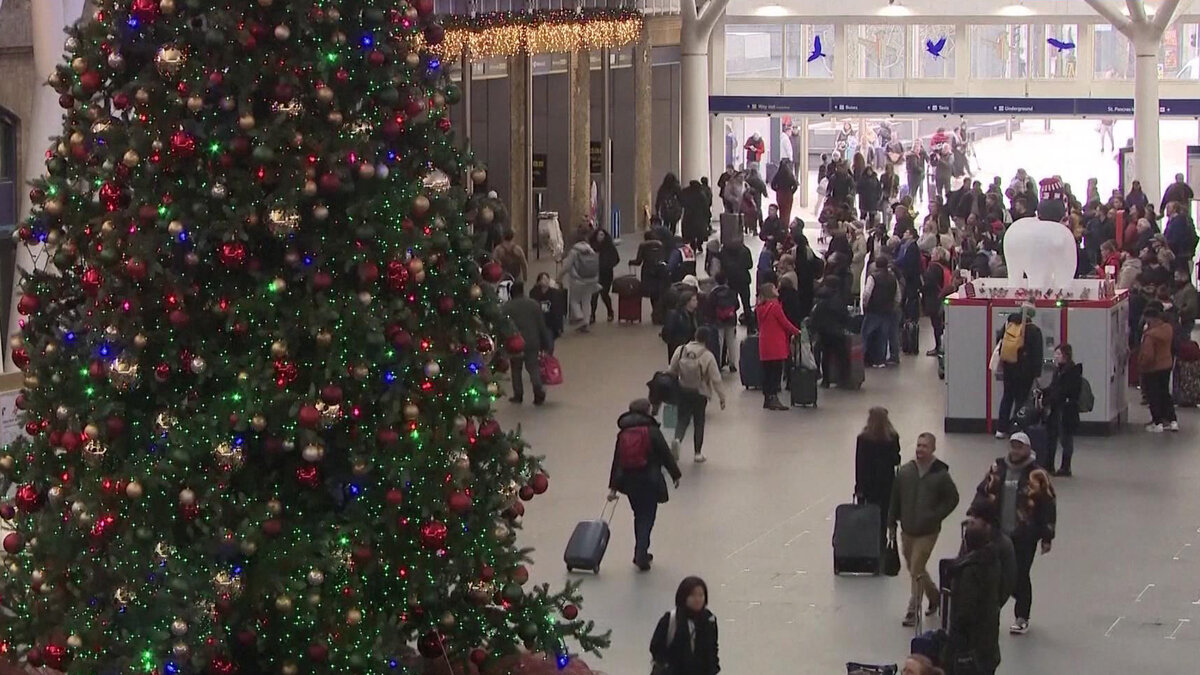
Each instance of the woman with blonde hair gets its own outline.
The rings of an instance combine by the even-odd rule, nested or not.
[[[869,410],[866,423],[856,442],[855,469],[855,494],[862,502],[878,505],[883,513],[887,510],[892,491],[895,472],[901,461],[901,452],[898,433],[890,421],[888,409],[876,406]],[[881,542],[886,532],[885,518],[881,518]]]
[[[762,368],[762,390],[764,397],[763,408],[774,410],[786,410],[790,407],[781,403],[778,397],[780,390],[784,366],[790,355],[790,339],[801,331],[786,317],[774,283],[764,283],[759,288],[757,298],[756,315],[759,331],[759,355]]]
[[[945,672],[940,668],[935,666],[929,658],[923,655],[913,654],[906,658],[900,675],[945,675]]]

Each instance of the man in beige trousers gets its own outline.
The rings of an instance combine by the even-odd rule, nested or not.
[[[936,438],[931,432],[918,435],[914,459],[899,468],[893,486],[888,516],[889,535],[894,542],[899,522],[901,551],[911,577],[911,595],[903,625],[912,627],[917,623],[923,596],[928,599],[927,616],[937,613],[940,601],[938,588],[927,571],[927,565],[937,541],[943,521],[952,514],[959,501],[958,491],[949,473],[948,465],[935,458]]]

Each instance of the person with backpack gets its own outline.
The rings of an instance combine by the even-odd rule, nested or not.
[[[1033,306],[1025,305],[1019,313],[1010,314],[1000,336],[998,348],[1003,387],[997,418],[996,439],[1007,438],[1013,416],[1028,401],[1034,383],[1041,372],[1043,355],[1043,340],[1041,331],[1032,321]]]
[[[1038,458],[1040,464],[1055,477],[1071,477],[1071,462],[1074,450],[1074,438],[1079,422],[1083,384],[1082,365],[1073,361],[1073,350],[1070,344],[1062,343],[1054,351],[1055,369],[1050,383],[1043,393],[1043,400],[1049,411],[1047,426],[1047,456]],[[1063,453],[1061,469],[1054,470],[1058,442],[1061,441]]]
[[[626,494],[634,516],[635,545],[633,563],[642,571],[650,570],[653,555],[649,552],[651,536],[659,504],[667,502],[670,496],[662,472],[665,467],[677,489],[682,475],[656,420],[651,414],[652,407],[649,399],[639,398],[631,402],[627,411],[619,416],[617,423],[619,429],[610,473],[608,501],[616,501],[618,493]]]
[[[986,527],[978,523],[970,522],[963,527],[962,551],[949,566],[947,573],[951,599],[947,624],[948,630],[941,660],[955,674],[992,675],[1000,663],[999,632],[1000,605],[997,600],[1002,582],[1000,566]]]
[[[514,232],[510,229],[505,229],[502,243],[493,249],[492,257],[499,263],[504,272],[509,275],[515,280],[522,281],[527,281],[528,268],[527,257],[521,246],[514,241]]]
[[[650,650],[653,661],[652,675],[717,675],[721,670],[719,658],[717,619],[708,608],[708,587],[700,577],[689,576],[680,583],[675,595],[675,606],[661,618],[657,624],[650,643]]]
[[[937,356],[942,350],[942,337],[945,325],[945,313],[943,299],[954,290],[953,278],[947,249],[941,246],[933,248],[930,262],[922,277],[923,285],[922,289],[923,307],[933,329],[934,348],[926,352],[926,356]]]
[[[679,296],[676,307],[668,313],[660,334],[667,347],[668,362],[670,362],[679,348],[694,339],[698,325],[699,295],[692,289],[686,288]]]
[[[669,172],[665,176],[656,194],[655,201],[655,213],[672,234],[676,234],[678,225],[683,215],[682,196],[682,187],[679,180],[674,174]]]
[[[590,329],[585,319],[585,311],[593,295],[601,290],[600,277],[600,257],[586,239],[581,239],[572,246],[563,262],[558,282],[568,291],[569,305],[569,319],[571,323],[581,323],[577,331],[585,333]]]
[[[1169,247],[1175,258],[1176,269],[1190,270],[1198,241],[1198,237],[1194,223],[1188,214],[1187,207],[1177,202],[1171,202],[1166,205],[1165,214],[1168,219],[1163,233]]]
[[[672,454],[677,457],[681,443],[690,423],[694,423],[693,442],[695,463],[704,463],[706,459],[702,452],[707,404],[714,394],[719,398],[720,408],[724,411],[726,404],[720,370],[715,357],[706,346],[712,336],[710,327],[700,326],[690,341],[676,349],[670,361],[668,372],[678,377],[678,389],[677,393],[678,419],[671,447]]]
[[[755,266],[749,250],[739,238],[722,247],[719,252],[720,268],[730,288],[734,290],[740,299],[743,324],[754,327],[754,314],[751,302],[751,270]]]
[[[728,367],[730,373],[737,372],[736,365],[737,353],[736,344],[738,297],[736,292],[727,284],[724,273],[719,271],[715,276],[716,286],[710,291],[708,298],[715,330],[719,331],[719,346],[718,362],[721,367]]]

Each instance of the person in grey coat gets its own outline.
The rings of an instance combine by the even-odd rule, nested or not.
[[[540,376],[539,354],[544,353],[553,353],[553,338],[548,327],[540,304],[526,296],[523,281],[515,280],[510,287],[510,298],[502,307],[503,312],[512,320],[524,340],[525,345],[524,354],[511,358],[512,386],[513,394],[509,401],[518,404],[523,403],[524,385],[521,373],[523,367],[527,371],[534,394],[533,405],[542,405],[545,400],[545,391]]]
[[[588,332],[589,328],[585,320],[586,312],[592,296],[601,290],[599,256],[585,238],[575,243],[564,258],[559,279],[560,284],[567,290],[569,301],[569,316],[572,323],[582,322],[578,332]]]

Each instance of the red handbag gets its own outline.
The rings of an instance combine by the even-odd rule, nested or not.
[[[543,385],[549,386],[560,385],[563,381],[563,375],[561,365],[557,358],[551,354],[542,352],[539,356],[539,365],[540,375]]]

